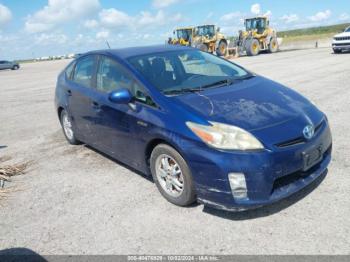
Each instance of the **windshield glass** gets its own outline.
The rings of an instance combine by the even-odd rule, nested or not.
[[[229,84],[236,80],[242,79],[252,75],[240,67],[225,60],[204,52],[197,50],[180,50],[134,57],[128,59],[131,64],[153,85],[164,94],[169,95],[180,93],[185,90],[188,92],[200,90],[211,87],[217,87]]]
[[[205,35],[213,36],[215,34],[215,30],[214,26],[202,26],[198,27],[198,35],[201,36],[207,36]]]
[[[249,31],[255,29],[264,29],[266,26],[266,20],[261,18],[257,18],[259,19],[250,19],[246,20],[246,30]]]
[[[190,38],[191,30],[189,29],[183,29],[181,30],[177,30],[177,38],[179,39],[183,39],[188,40]]]
[[[350,27],[346,29],[345,32],[350,32]]]

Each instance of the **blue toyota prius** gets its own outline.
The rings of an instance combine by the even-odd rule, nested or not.
[[[308,100],[294,91],[277,83],[252,73],[233,63],[210,54],[187,47],[164,45],[89,52],[72,61],[59,76],[56,91],[56,109],[65,136],[70,144],[85,143],[139,171],[151,175],[160,192],[169,202],[183,207],[197,201],[213,207],[228,210],[243,210],[266,205],[287,197],[310,184],[325,172],[331,159],[332,139],[327,117]]]

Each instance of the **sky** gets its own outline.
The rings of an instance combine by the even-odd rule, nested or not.
[[[243,29],[243,19],[259,14],[270,16],[272,26],[279,30],[291,29],[334,24],[350,22],[350,0],[293,0],[287,1],[265,0],[222,0],[218,1],[208,0],[29,0],[0,0],[0,59],[24,59],[74,53],[82,53],[90,50],[107,48],[106,39],[112,48],[146,45],[164,43],[172,34],[174,28],[178,26],[198,25],[205,23],[213,23],[218,25],[223,33],[229,36],[236,35],[239,29]]]

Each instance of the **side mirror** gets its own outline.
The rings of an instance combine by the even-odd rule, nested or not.
[[[173,35],[175,35],[175,29],[173,32]]]
[[[119,104],[127,104],[131,102],[133,98],[133,97],[129,90],[125,88],[122,88],[111,92],[109,95],[109,100],[114,103]]]
[[[217,32],[220,32],[221,28],[219,27],[217,27]]]

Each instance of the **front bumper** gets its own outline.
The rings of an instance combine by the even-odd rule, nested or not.
[[[335,50],[350,50],[350,41],[334,41],[332,44],[332,48]]]
[[[331,134],[327,120],[323,126],[317,133],[314,138],[306,143],[282,148],[275,148],[257,152],[225,152],[212,149],[204,145],[200,146],[188,145],[186,158],[190,166],[195,183],[199,202],[216,208],[233,211],[237,211],[255,208],[265,205],[270,204],[285,198],[301,190],[314,181],[324,173],[331,160],[332,142]],[[248,194],[248,198],[243,200],[234,200],[228,180],[228,173],[244,173],[246,179]],[[308,170],[303,172],[304,159],[303,158],[303,153],[315,147],[320,147],[321,144],[323,159]]]

